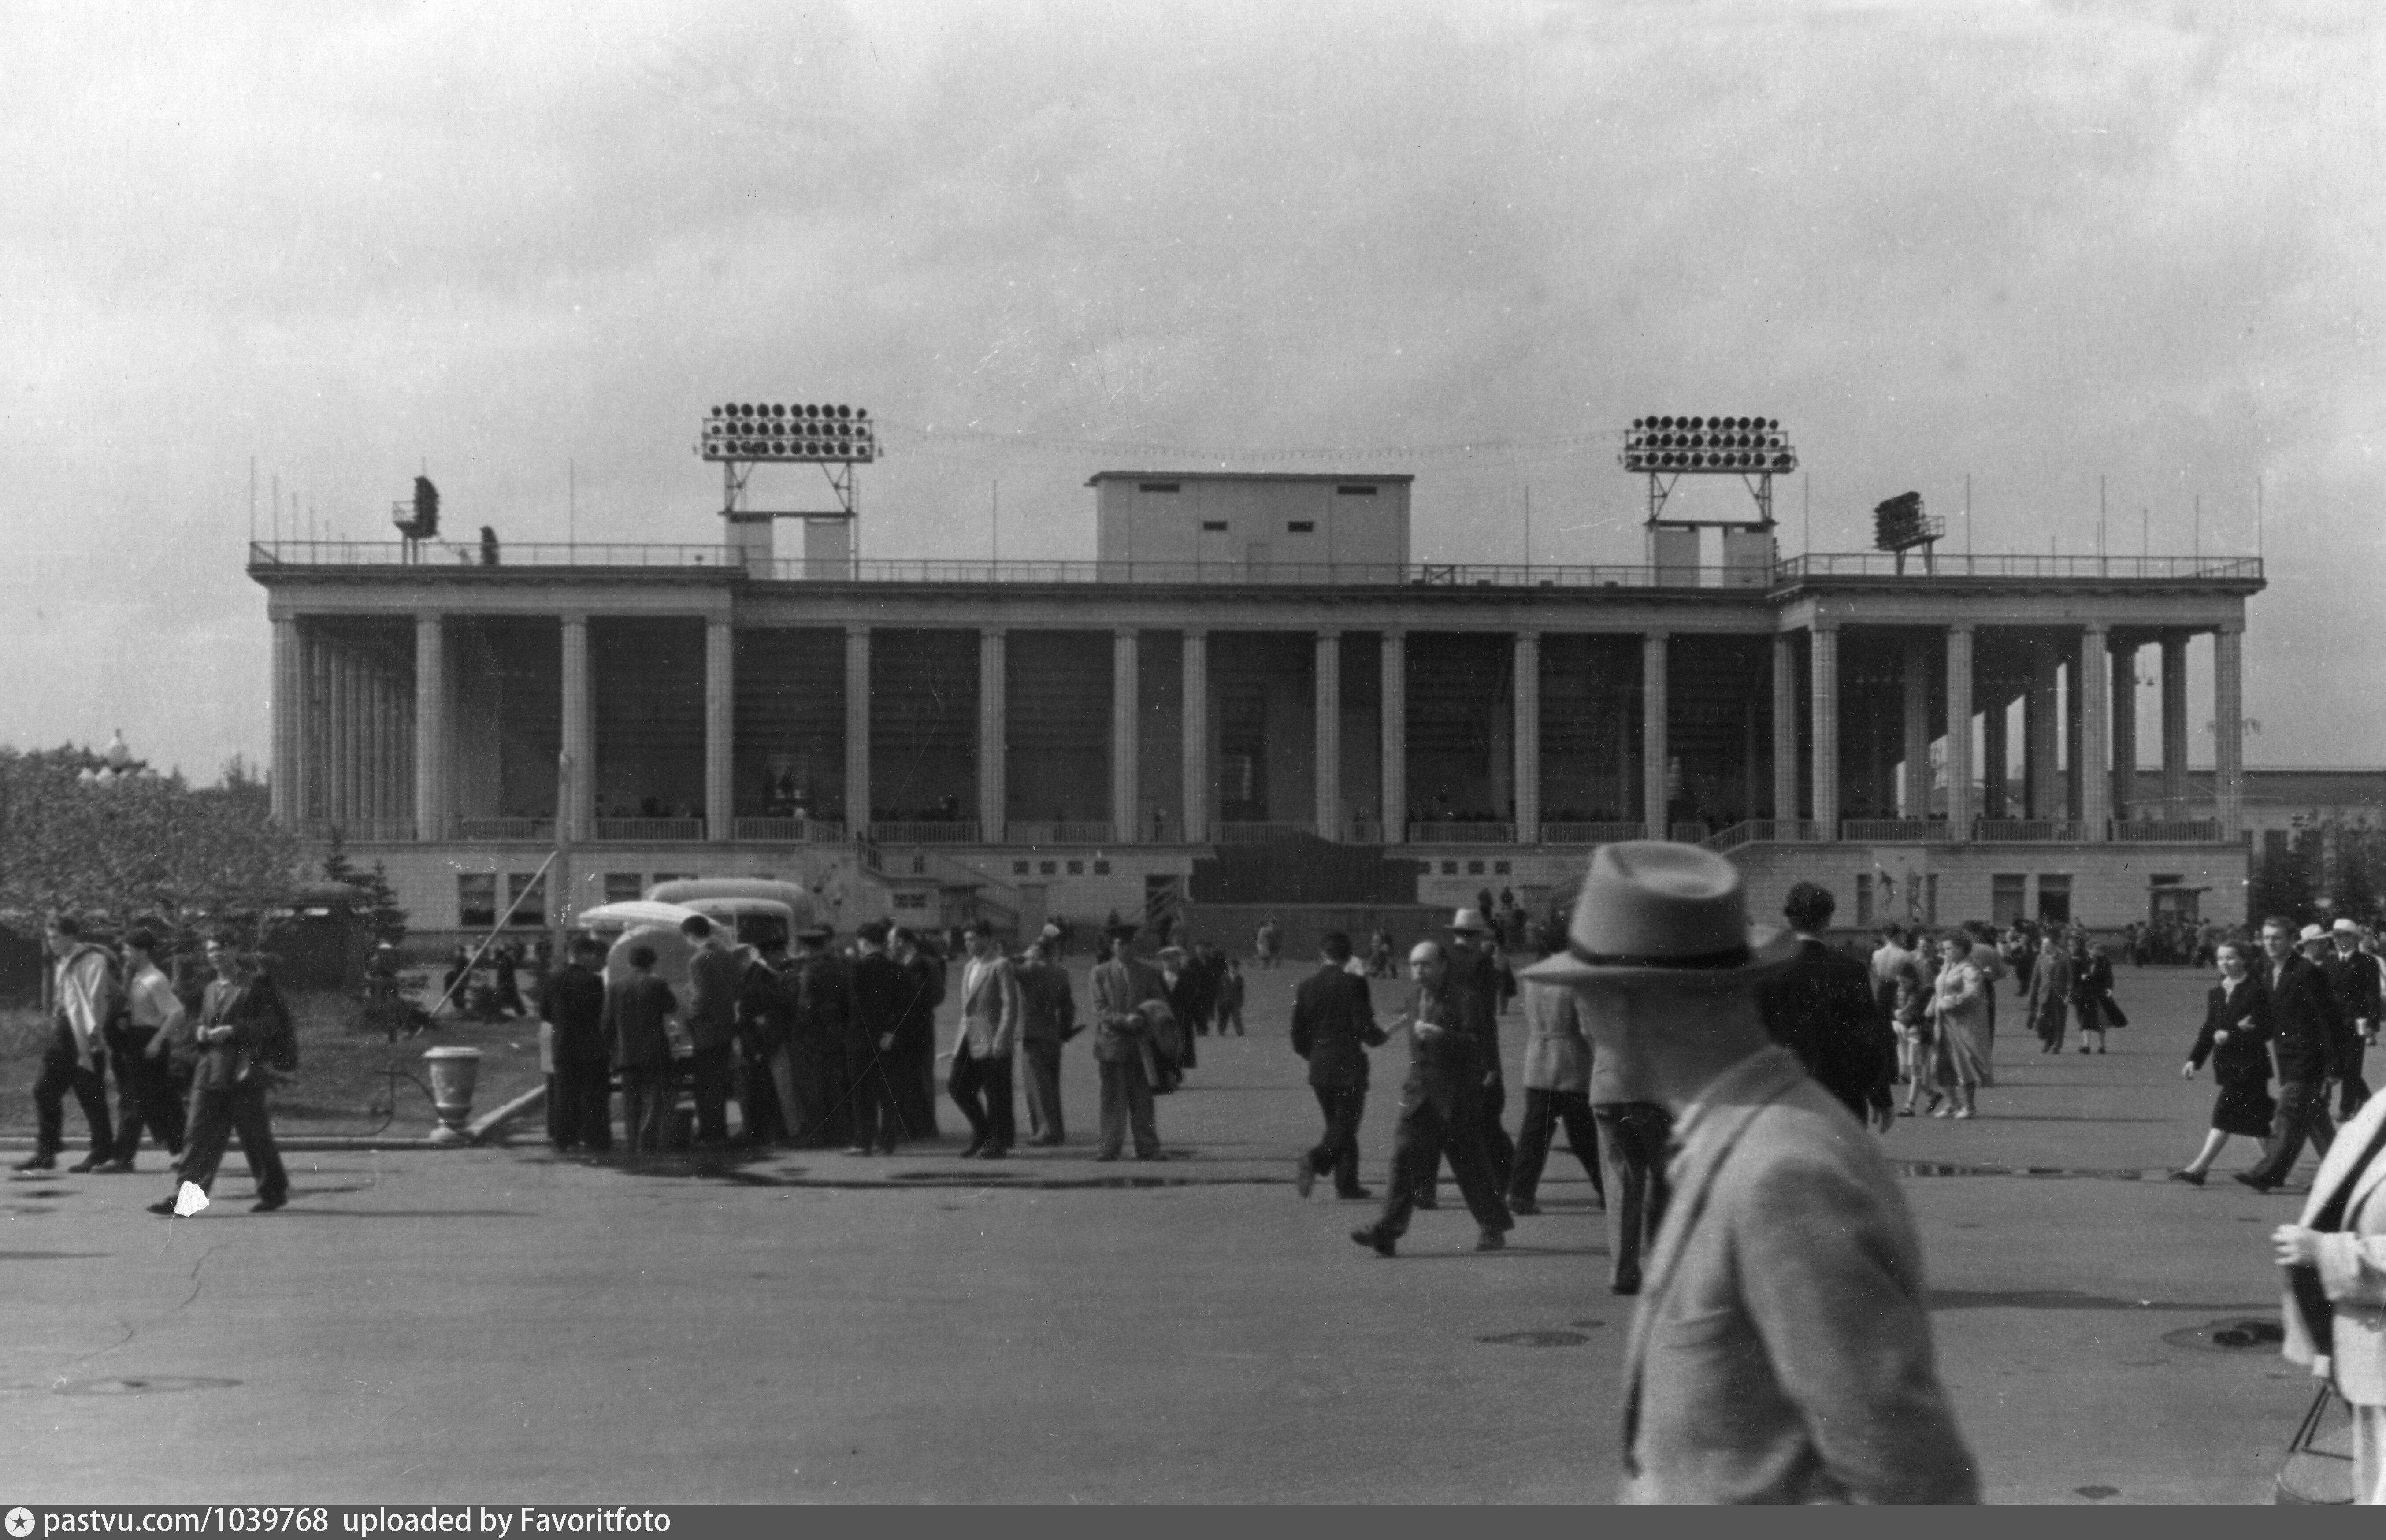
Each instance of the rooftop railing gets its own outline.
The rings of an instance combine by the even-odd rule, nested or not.
[[[1767,585],[1716,567],[1686,570],[1627,564],[1547,564],[1179,561],[876,559],[826,563],[797,557],[756,561],[721,545],[698,544],[502,543],[491,554],[476,544],[409,545],[399,542],[284,540],[251,543],[248,564],[252,570],[418,567],[437,571],[501,569],[619,569],[711,570],[777,582],[938,584],[1139,584],[1530,589],[1674,588],[1757,591]],[[1862,552],[1813,554],[1783,559],[1771,571],[1771,587],[1821,579],[1896,578],[1914,582],[1970,579],[2151,582],[2260,582],[2262,559],[2249,557],[1939,556],[1928,562],[1907,552],[1902,572],[1895,555]]]

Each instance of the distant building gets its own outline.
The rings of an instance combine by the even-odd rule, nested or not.
[[[340,828],[356,856],[383,861],[420,933],[472,930],[522,896],[529,923],[557,896],[527,888],[555,831],[558,753],[573,758],[574,908],[634,894],[665,876],[776,875],[805,883],[844,929],[874,913],[940,917],[965,904],[1019,924],[1163,905],[1217,843],[1317,837],[1423,862],[1418,901],[1455,906],[1487,886],[1535,900],[1576,880],[1590,843],[1651,834],[1706,842],[1742,864],[1763,913],[1801,876],[1836,890],[1841,924],[2042,915],[2115,927],[2154,912],[2154,874],[2215,919],[2241,913],[2247,812],[2233,736],[2209,795],[2146,810],[2131,779],[2138,649],[2161,650],[2165,763],[2186,777],[2186,648],[2209,645],[2215,688],[2197,719],[2239,720],[2244,601],[2264,586],[2255,558],[1944,556],[1904,574],[1877,553],[1772,558],[1769,526],[1727,531],[1712,564],[1676,530],[1643,566],[1414,562],[1407,476],[1230,476],[1138,470],[1092,477],[1099,530],[1092,561],[976,562],[775,557],[756,518],[710,545],[572,547],[509,542],[503,566],[403,559],[401,545],[257,545],[249,559],[274,628],[275,810],[309,833]]]

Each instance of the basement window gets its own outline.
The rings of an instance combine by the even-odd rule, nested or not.
[[[1157,494],[1175,494],[1181,492],[1181,483],[1170,482],[1144,482],[1139,483],[1138,490],[1143,493]]]
[[[1225,532],[1230,528],[1227,520],[1202,520],[1201,529],[1205,532]]]
[[[1378,489],[1375,485],[1356,484],[1343,484],[1337,487],[1337,495],[1343,496],[1363,496],[1372,497],[1377,495]]]
[[[1314,533],[1316,524],[1312,520],[1294,520],[1287,523],[1287,531],[1291,533]]]

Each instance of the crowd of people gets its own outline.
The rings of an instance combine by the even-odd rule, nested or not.
[[[112,947],[86,931],[76,916],[61,913],[45,921],[44,946],[52,962],[50,1030],[33,1090],[37,1126],[34,1152],[14,1168],[20,1172],[53,1171],[65,1150],[65,1101],[71,1094],[89,1129],[88,1153],[65,1170],[71,1173],[133,1174],[144,1131],[170,1153],[175,1185],[148,1211],[168,1216],[193,1210],[183,1193],[208,1194],[234,1133],[256,1183],[255,1212],[271,1212],[286,1205],[290,1182],[272,1137],[268,1095],[275,1077],[296,1068],[296,1036],[286,1001],[255,949],[228,935],[210,936],[193,950],[178,952],[161,941],[164,926],[135,925]],[[111,1080],[117,1096],[112,1114],[107,1097]]]

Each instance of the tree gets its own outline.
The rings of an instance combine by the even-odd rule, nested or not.
[[[360,871],[347,857],[340,830],[334,825],[320,866],[325,879],[358,889],[360,896],[356,906],[374,941],[395,945],[403,940],[408,929],[408,917],[387,878],[384,862],[376,861],[370,872]]]
[[[2318,893],[2320,837],[2317,830],[2298,829],[2276,852],[2267,852],[2253,863],[2247,892],[2249,920],[2255,923],[2271,915],[2282,915],[2299,924],[2308,922],[2315,913]]]

